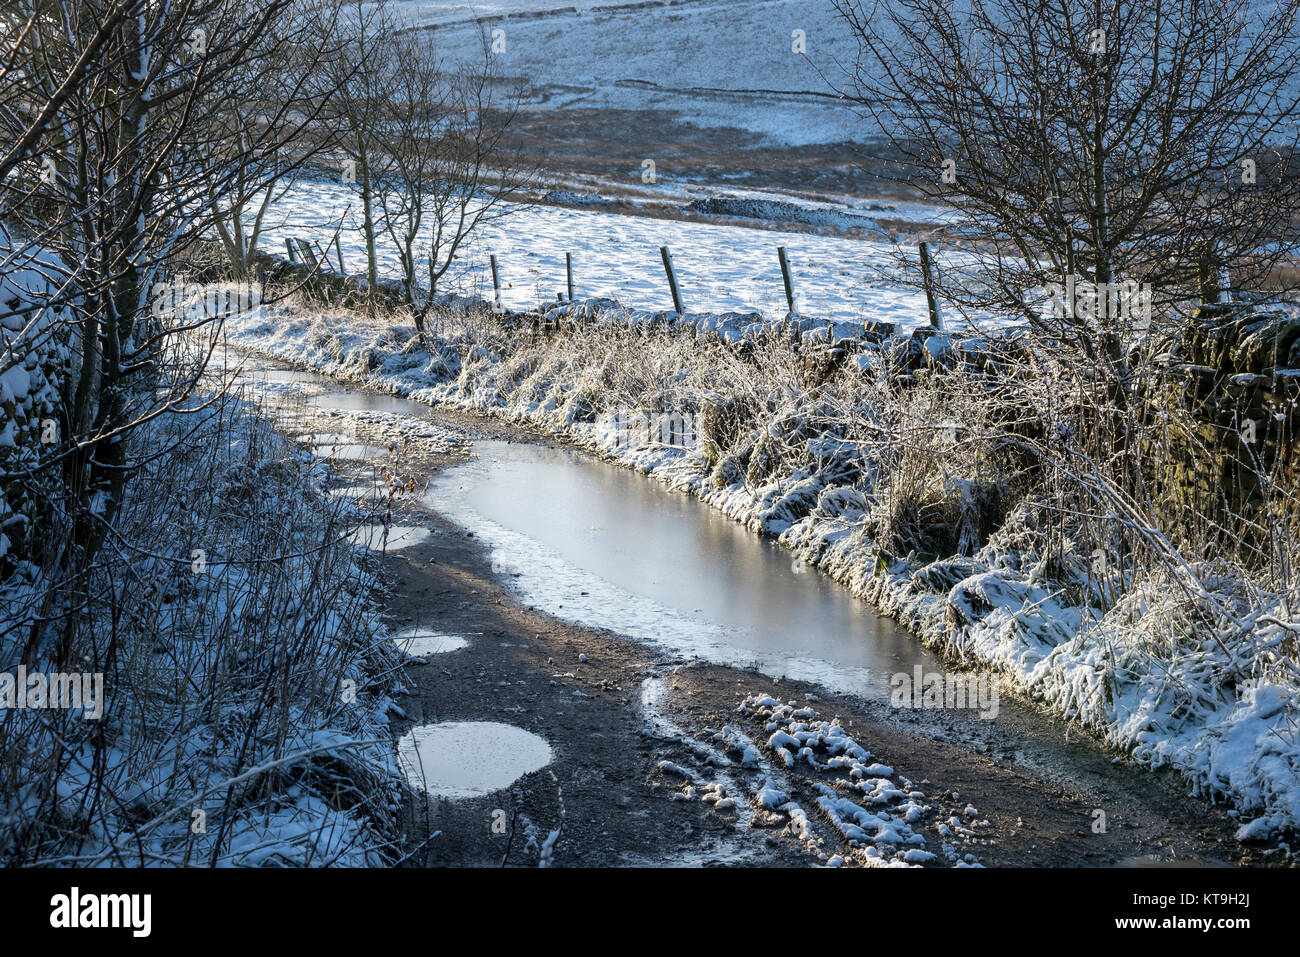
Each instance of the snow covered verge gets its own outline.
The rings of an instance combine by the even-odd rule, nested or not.
[[[534,337],[485,316],[426,346],[407,327],[306,309],[261,310],[228,324],[232,344],[433,404],[441,403],[530,423],[693,495],[796,552],[893,617],[951,660],[995,667],[1015,687],[1053,712],[1089,727],[1142,765],[1177,767],[1201,796],[1231,802],[1243,821],[1238,838],[1256,841],[1300,825],[1300,687],[1296,667],[1299,621],[1289,589],[1226,561],[1195,561],[1182,557],[1123,567],[1093,549],[1114,519],[1017,459],[1017,443],[990,444],[1002,407],[986,401],[987,377],[968,389],[958,376],[929,381],[918,372],[905,390],[891,383],[890,351],[961,352],[963,343],[889,339],[837,359],[777,337],[728,337],[598,322]],[[630,409],[700,413],[704,426],[699,448],[613,444],[598,422],[603,413]],[[1018,384],[1044,409],[1056,402],[1063,388],[1045,373],[1043,380]]]
[[[371,574],[360,567],[348,535],[355,526],[353,502],[320,493],[327,465],[273,429],[258,407],[229,395],[205,407],[195,398],[188,414],[165,414],[132,434],[132,460],[141,464],[87,585],[89,612],[50,607],[49,571],[22,559],[0,587],[0,672],[12,675],[88,674],[101,690],[94,707],[53,708],[53,677],[45,703],[32,693],[0,712],[0,864],[72,866],[366,866],[392,860],[401,790],[388,724],[400,656],[375,628]],[[76,648],[61,647],[72,633]]]

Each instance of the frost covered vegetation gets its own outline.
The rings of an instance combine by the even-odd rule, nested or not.
[[[580,308],[554,332],[537,332],[540,320],[469,311],[441,317],[442,337],[422,341],[412,326],[303,306],[240,318],[230,330],[231,341],[332,374],[435,403],[445,403],[539,425],[700,498],[815,563],[952,659],[987,663],[1052,711],[1095,730],[1140,763],[1180,768],[1204,795],[1233,802],[1243,816],[1243,839],[1295,827],[1300,817],[1300,682],[1295,479],[1285,468],[1252,469],[1254,447],[1239,445],[1238,474],[1257,478],[1250,496],[1221,489],[1217,503],[1190,496],[1183,483],[1224,456],[1200,405],[1164,387],[1171,375],[1195,366],[1194,341],[1177,332],[1156,336],[1133,354],[1143,411],[1118,442],[1100,437],[1111,457],[1097,457],[1101,384],[1057,344],[1023,332],[972,340],[922,330],[912,336],[866,338],[832,347],[787,322],[731,342],[690,322],[634,324],[614,309]],[[604,443],[596,420],[606,411],[701,412],[704,439],[696,451],[658,444],[616,448]],[[1252,330],[1271,344],[1296,341],[1300,328],[1283,317],[1242,311],[1201,324],[1239,335],[1237,351],[1247,351]],[[1290,434],[1290,406],[1273,435]]]
[[[224,394],[224,384],[204,375],[217,314],[158,309],[203,240],[224,240],[226,274],[240,279],[274,184],[330,140],[325,105],[340,82],[322,67],[339,48],[339,5],[308,0],[196,0],[166,5],[145,0],[27,1],[0,8],[0,679],[0,865],[362,864],[383,861],[394,840],[395,775],[386,723],[393,662],[377,645],[365,603],[372,579],[356,567],[343,515],[319,496],[320,469],[275,433],[257,410]],[[70,689],[103,689],[92,703]],[[307,123],[320,123],[319,139],[304,139]]]
[[[396,781],[386,721],[396,655],[372,634],[371,578],[358,569],[348,537],[356,520],[320,495],[323,463],[292,445],[247,403],[229,397],[201,411],[161,418],[135,436],[135,453],[143,461],[114,529],[86,581],[88,607],[75,632],[78,653],[67,667],[105,672],[104,717],[88,721],[79,710],[14,709],[5,713],[0,731],[1,843],[6,864],[324,865],[381,863],[395,832]],[[0,658],[26,661],[29,671],[52,670],[54,652],[41,643],[51,603],[50,579],[56,564],[19,563],[0,594]]]

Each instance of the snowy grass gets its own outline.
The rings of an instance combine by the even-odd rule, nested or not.
[[[426,347],[404,326],[300,309],[243,317],[230,330],[231,342],[382,389],[533,424],[681,489],[789,547],[913,630],[924,642],[947,656],[990,664],[1049,710],[1092,728],[1144,765],[1177,767],[1200,794],[1232,802],[1246,819],[1238,836],[1256,840],[1300,824],[1300,692],[1295,535],[1279,523],[1267,557],[1175,536],[1158,486],[1138,502],[1102,468],[1082,468],[1058,440],[1088,427],[1095,410],[1068,361],[1027,340],[996,353],[1000,363],[937,363],[909,372],[900,361],[916,341],[898,338],[838,358],[797,339],[752,331],[737,342],[697,332],[629,326],[610,313],[547,337],[531,336],[483,313],[443,317],[438,340]],[[696,452],[660,446],[605,446],[596,422],[602,412],[619,408],[703,413],[704,441]],[[1269,514],[1285,514],[1294,493],[1276,490]],[[1161,435],[1189,425],[1168,408]],[[950,354],[965,345],[933,339],[923,347]]]
[[[204,411],[163,417],[133,436],[133,457],[141,463],[121,515],[94,568],[85,609],[46,608],[47,571],[22,565],[0,593],[0,670],[51,668],[61,645],[69,645],[73,669],[103,673],[107,702],[100,722],[59,710],[8,710],[0,718],[0,857],[6,864],[285,866],[382,864],[394,844],[399,790],[387,719],[399,656],[373,633],[368,594],[374,579],[356,565],[349,500],[320,495],[324,465],[273,430],[254,406],[228,395]],[[45,530],[57,542],[59,528]]]

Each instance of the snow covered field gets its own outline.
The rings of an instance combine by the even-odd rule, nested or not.
[[[461,0],[390,0],[389,8],[410,24],[424,26],[454,23],[486,18],[515,16],[563,11],[576,12],[624,6],[645,6],[645,3],[620,4],[615,0],[482,0],[478,2],[465,2]]]
[[[516,207],[509,217],[485,224],[470,239],[441,291],[492,297],[488,255],[497,255],[504,308],[518,311],[553,302],[565,286],[565,252],[573,253],[576,298],[613,298],[632,310],[671,311],[673,304],[659,251],[660,246],[669,245],[687,313],[761,312],[776,319],[787,312],[776,248],[785,246],[794,276],[796,308],[801,314],[834,321],[896,323],[900,331],[928,321],[923,291],[900,286],[895,247],[888,243],[729,225],[676,221],[560,207]],[[326,247],[342,220],[341,242],[348,274],[364,273],[365,254],[355,187],[312,180],[298,185],[275,209],[277,225],[266,232],[264,249],[282,256],[286,237],[304,237]],[[380,244],[381,274],[394,279],[400,275],[397,249],[389,242]],[[960,253],[940,254],[938,264],[961,262]]]
[[[622,3],[598,0],[487,0],[481,3],[397,0],[390,6],[405,22],[434,29],[445,50],[479,55],[478,32],[500,30],[505,49],[495,55],[505,76],[524,78],[527,84],[526,107],[544,109],[665,110],[701,127],[744,129],[774,143],[797,147],[860,140],[875,125],[838,98],[859,55],[855,39],[829,0],[642,0]],[[794,52],[795,31],[801,31],[805,53]],[[1262,10],[1273,4],[1259,0]]]
[[[413,24],[435,26],[446,50],[476,53],[478,29],[501,30],[506,49],[497,56],[504,75],[527,78],[527,106],[551,109],[669,110],[700,126],[743,128],[788,145],[836,142],[850,138],[861,121],[833,97],[833,85],[842,82],[842,70],[835,68],[823,79],[811,62],[852,64],[857,49],[828,0],[679,0],[675,2],[597,3],[592,0],[499,0],[482,4],[407,2],[394,4],[394,12]],[[803,31],[807,56],[793,51],[795,30]]]

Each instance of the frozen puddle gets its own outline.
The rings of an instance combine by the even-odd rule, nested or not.
[[[335,446],[355,445],[359,443],[356,436],[340,433],[330,433],[308,432],[300,434],[295,437],[297,441],[305,443],[317,448]]]
[[[401,651],[416,657],[423,657],[455,651],[468,646],[469,641],[466,636],[454,634],[411,630],[392,636],[392,640]]]
[[[414,727],[397,742],[399,763],[409,783],[432,796],[460,799],[482,796],[508,787],[521,776],[543,768],[552,761],[552,748],[543,738],[511,725],[493,722],[450,722]]]
[[[386,551],[390,552],[412,547],[427,541],[433,536],[427,528],[412,526],[363,525],[348,538],[352,543],[373,551]]]
[[[325,414],[368,412],[376,412],[418,417],[420,412],[427,411],[428,407],[403,398],[367,392],[343,392],[336,389],[306,398],[306,404],[318,408]]]
[[[383,503],[387,500],[389,492],[385,485],[371,485],[369,486],[352,486],[330,489],[329,494],[341,497],[350,498],[364,505],[375,505]]]
[[[588,627],[605,628],[669,653],[757,670],[770,677],[813,681],[836,691],[889,699],[893,673],[910,673],[916,664],[937,670],[939,661],[901,629],[814,568],[793,572],[789,553],[691,497],[670,492],[643,476],[566,450],[493,441],[475,442],[480,460],[445,470],[433,481],[425,502],[470,531],[490,547],[494,567],[509,575],[510,587],[523,602]]]
[[[380,447],[362,444],[327,444],[318,442],[316,446],[324,457],[342,460],[370,460],[383,455],[389,450]]]
[[[304,383],[310,381],[310,374],[294,369],[266,368],[245,368],[244,377],[256,382],[262,381],[273,382]]]

